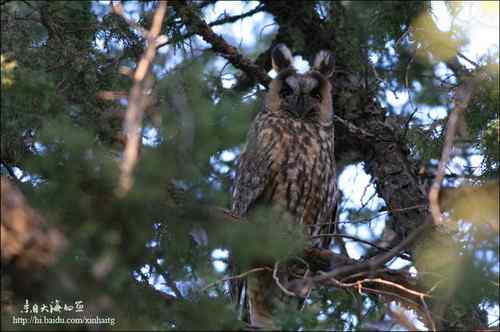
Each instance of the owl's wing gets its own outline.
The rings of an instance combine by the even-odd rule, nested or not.
[[[271,128],[265,128],[265,116],[260,113],[255,119],[248,133],[246,146],[240,157],[238,174],[234,186],[232,201],[232,212],[239,216],[244,216],[252,206],[259,198],[262,195],[268,184],[271,176],[271,165],[273,160],[272,151],[273,145]]]

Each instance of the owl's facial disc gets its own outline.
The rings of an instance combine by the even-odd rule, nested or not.
[[[297,74],[289,76],[282,81],[282,88],[280,93],[282,98],[284,109],[298,118],[304,118],[312,116],[319,112],[319,108],[321,101],[320,83],[315,77]]]

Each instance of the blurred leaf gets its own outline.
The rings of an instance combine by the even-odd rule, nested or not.
[[[440,202],[442,210],[451,212],[450,216],[454,223],[462,219],[475,224],[486,224],[490,226],[492,230],[499,231],[499,218],[498,214],[499,208],[498,194],[500,191],[497,181],[491,181],[483,185],[477,186],[469,186],[465,185],[454,189],[444,189],[440,195]]]
[[[430,52],[432,56],[438,58],[435,60],[445,61],[450,59],[455,56],[457,52],[458,42],[454,40],[451,34],[449,33],[442,32],[436,29],[432,17],[427,13],[422,13],[417,19],[412,22],[412,27],[416,41],[420,43],[423,47],[417,48],[417,55],[423,58],[427,58]]]

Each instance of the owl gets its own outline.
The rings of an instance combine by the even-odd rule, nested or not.
[[[298,227],[303,227],[310,240],[311,247],[329,248],[329,239],[316,236],[321,233],[331,233],[336,205],[336,178],[334,150],[333,114],[330,78],[334,69],[333,56],[327,51],[320,51],[316,56],[311,70],[303,74],[297,72],[292,63],[292,54],[284,44],[277,44],[271,52],[273,68],[278,75],[271,83],[262,107],[250,127],[245,147],[240,157],[238,173],[234,185],[232,200],[232,213],[244,218],[257,206],[263,204],[279,207],[287,212]],[[247,306],[249,323],[254,326],[270,327],[271,321],[270,313],[271,307],[267,300],[266,292],[271,292],[273,280],[269,272],[265,271],[239,282],[236,300],[239,305]]]

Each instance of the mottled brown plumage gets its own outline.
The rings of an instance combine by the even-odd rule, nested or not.
[[[312,70],[304,74],[300,74],[293,68],[291,52],[282,44],[275,47],[272,53],[273,66],[278,74],[271,84],[262,109],[254,120],[248,133],[246,146],[240,157],[238,175],[234,186],[232,210],[234,214],[244,217],[258,204],[267,204],[282,208],[290,214],[299,227],[303,227],[308,236],[311,236],[311,247],[329,247],[328,239],[312,238],[317,234],[331,228],[335,216],[336,194],[333,123],[333,113],[331,95],[331,86],[328,79],[333,71],[333,59],[329,52],[322,51],[316,56]],[[254,277],[248,277],[248,297],[251,325],[270,326],[270,304],[264,300],[266,296],[264,289],[268,288],[267,293],[272,291],[269,283],[273,280],[264,272]]]

